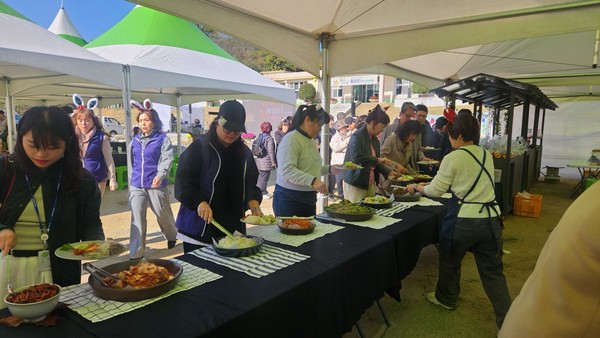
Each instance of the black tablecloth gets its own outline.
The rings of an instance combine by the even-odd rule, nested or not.
[[[437,229],[445,212],[445,207],[413,207],[394,216],[403,220],[381,230],[376,230],[348,225],[343,229],[295,248],[275,243],[270,244],[311,256],[310,258],[262,278],[256,278],[190,255],[184,255],[177,258],[222,275],[221,279],[178,293],[142,308],[98,323],[92,323],[68,309],[58,310],[61,317],[54,328],[41,328],[26,324],[13,329],[0,324],[0,337],[20,337],[39,335],[46,337],[84,337],[89,336],[112,337],[198,337],[338,337],[347,332],[373,302],[382,297],[384,292],[399,296],[400,280],[410,273],[416,264],[422,247],[437,241]],[[8,310],[1,310],[0,317],[7,315]]]
[[[96,336],[113,337],[163,337],[167,336],[190,337],[204,336],[209,337],[335,337],[347,332],[374,300],[381,298],[385,290],[398,289],[400,280],[397,274],[393,240],[385,234],[374,232],[363,232],[349,227],[306,244],[296,250],[312,257],[262,278],[254,278],[190,255],[185,255],[179,258],[222,275],[223,278],[171,296],[140,309],[97,323],[91,323],[74,312],[66,310],[60,313],[64,316],[52,330],[41,328],[32,329],[30,325],[17,328],[0,327],[0,337],[20,336],[28,332],[37,332],[49,337],[66,337],[58,332],[76,331],[81,326]],[[292,248],[280,245],[288,250]]]

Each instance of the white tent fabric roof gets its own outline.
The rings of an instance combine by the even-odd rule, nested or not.
[[[522,77],[523,81],[544,77],[546,86],[564,86],[564,73],[577,74],[582,85],[587,86],[599,77],[598,70],[591,67],[592,63],[595,33],[600,26],[600,1],[554,0],[455,1],[433,0],[425,2],[418,0],[344,0],[334,1],[306,0],[301,2],[274,0],[253,1],[247,0],[183,0],[168,2],[157,0],[129,0],[200,23],[253,43],[282,57],[315,75],[319,74],[321,59],[319,52],[319,37],[323,34],[331,34],[328,66],[331,77],[356,73],[381,73],[406,78],[429,87],[439,86],[445,80],[485,73],[503,77]]]
[[[76,45],[50,32],[34,23],[12,15],[0,12],[0,21],[2,25],[0,32],[0,76],[10,80],[11,94],[16,95],[22,90],[39,85],[72,81],[79,81],[84,82],[91,81],[119,88],[122,84],[122,65],[107,60]],[[5,93],[4,88],[1,93]]]

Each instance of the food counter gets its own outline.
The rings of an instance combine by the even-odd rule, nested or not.
[[[341,223],[343,228],[296,247],[267,242],[271,245],[311,257],[263,277],[256,278],[190,254],[180,256],[179,259],[222,276],[223,277],[186,291],[179,292],[141,308],[94,324],[70,309],[58,309],[59,318],[55,327],[40,327],[25,323],[16,328],[0,325],[0,336],[4,338],[31,336],[58,337],[84,337],[91,336],[118,337],[162,337],[175,335],[179,337],[338,337],[351,329],[365,311],[386,292],[395,297],[399,296],[400,280],[410,273],[416,264],[422,247],[437,241],[437,230],[447,207],[441,206],[415,206],[394,214],[393,224],[378,230]],[[8,310],[1,310],[0,317],[8,315]]]

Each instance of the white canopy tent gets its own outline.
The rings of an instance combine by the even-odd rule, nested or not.
[[[80,46],[84,46],[87,42],[81,35],[71,20],[64,8],[63,4],[61,2],[61,7],[58,12],[55,18],[49,27],[48,30],[53,33],[62,37]]]
[[[187,60],[179,54],[179,58],[172,58],[170,54],[157,46],[152,46],[148,49],[154,52],[153,64],[143,57],[149,55],[138,49],[127,46],[126,50],[131,48],[139,58],[131,57],[131,53],[122,52],[131,59],[122,59],[114,63],[75,45],[39,27],[0,1],[0,20],[5,28],[1,31],[0,56],[1,66],[0,71],[4,78],[7,95],[7,106],[16,96],[23,102],[35,102],[39,104],[62,104],[70,102],[72,93],[76,92],[84,96],[101,98],[103,104],[119,102],[125,102],[124,106],[128,109],[130,95],[139,100],[149,98],[155,102],[164,103],[175,106],[198,101],[228,98],[274,100],[291,104],[296,99],[293,91],[282,86],[249,69],[238,62],[231,60],[201,63],[198,58]],[[204,77],[192,70],[201,67],[208,68]],[[183,20],[158,12],[139,7],[143,10],[155,12],[182,22]],[[127,131],[131,130],[130,112],[126,111],[126,120],[130,122]],[[104,46],[95,51],[103,53],[111,46]],[[104,62],[111,67],[93,64],[96,60]],[[134,64],[123,66],[126,60]],[[226,69],[228,76],[220,76]],[[240,82],[235,82],[234,78],[241,78]],[[192,26],[198,33],[202,34],[196,27]],[[126,33],[120,37],[128,38]],[[7,110],[12,111],[10,105]],[[82,76],[66,75],[73,74]]]
[[[565,97],[597,95],[600,73],[596,67],[598,54],[598,30],[600,26],[600,0],[527,0],[483,1],[457,0],[449,2],[444,0],[384,0],[294,1],[268,0],[258,1],[236,0],[183,0],[168,2],[157,0],[128,0],[197,22],[252,43],[270,51],[322,79],[323,106],[329,111],[330,77],[357,73],[384,74],[410,80],[430,88],[441,86],[448,79],[455,80],[481,73],[510,78],[540,86],[544,92],[553,90],[558,95]],[[324,127],[322,137],[328,141],[328,130]],[[323,160],[328,161],[328,152],[322,151]]]
[[[153,93],[155,97],[163,97],[169,101],[158,101],[177,107],[177,120],[181,121],[181,114],[179,109],[182,105],[200,101],[228,98],[243,99],[257,99],[281,102],[291,104],[295,103],[295,92],[269,79],[237,61],[213,42],[189,21],[142,6],[136,6],[130,13],[108,31],[85,46],[89,50],[112,61],[127,65],[130,69],[130,77],[131,89],[145,93]],[[126,129],[131,130],[130,114],[126,114]],[[178,144],[181,145],[180,124],[178,124]]]
[[[9,149],[13,148],[15,126],[12,111],[13,98],[22,94],[25,90],[49,84],[64,83],[89,83],[93,82],[107,87],[118,88],[122,87],[122,65],[109,61],[90,52],[50,32],[30,21],[4,3],[0,0],[0,21],[2,28],[0,32],[0,75],[3,80],[0,84],[0,89],[5,96],[4,100],[7,113],[9,129]]]
[[[131,1],[201,23],[260,46],[286,59],[314,75],[319,75],[322,67],[324,77],[363,73],[385,74],[411,80],[430,88],[440,86],[447,79],[455,80],[479,73],[486,73],[504,77],[519,77],[520,81],[534,80],[545,86],[599,85],[600,77],[597,69],[592,68],[596,33],[600,26],[600,1],[542,0],[471,1],[467,0],[446,1],[390,0],[343,0],[331,2],[314,0],[298,1],[183,0],[172,2],[156,0],[134,0]],[[323,47],[327,53],[324,58],[319,54]],[[574,80],[573,75],[579,76],[580,80]]]

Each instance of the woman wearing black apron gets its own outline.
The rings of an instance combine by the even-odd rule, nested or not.
[[[477,120],[471,116],[464,114],[455,117],[448,130],[452,147],[457,150],[450,153],[443,159],[438,172],[431,183],[427,185],[410,185],[406,188],[412,192],[419,192],[429,196],[438,197],[450,190],[453,193],[448,212],[440,231],[439,248],[439,276],[435,292],[427,293],[427,300],[448,310],[456,309],[460,288],[461,263],[467,251],[471,251],[474,255],[483,287],[494,308],[497,326],[500,327],[511,304],[511,300],[503,271],[502,254],[502,225],[499,208],[495,200],[493,175],[494,171],[493,158],[487,150],[473,144],[474,137],[479,135],[479,126]]]

